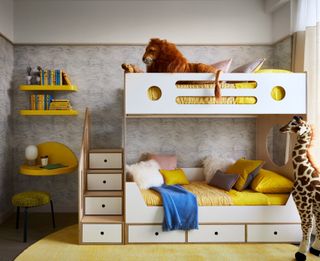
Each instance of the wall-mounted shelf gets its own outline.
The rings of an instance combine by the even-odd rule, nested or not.
[[[20,114],[26,116],[73,116],[78,115],[78,111],[74,110],[20,110]]]
[[[20,85],[20,90],[23,91],[78,91],[78,89],[76,85]]]

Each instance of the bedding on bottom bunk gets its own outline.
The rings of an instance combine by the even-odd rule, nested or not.
[[[268,205],[285,205],[288,199],[290,194],[266,194],[258,192],[251,190],[245,190],[240,192],[232,189],[228,192],[208,185],[204,182],[193,182],[187,185],[183,185],[184,188],[189,191],[196,195],[198,204],[200,206],[240,206],[247,205],[245,206]],[[148,206],[162,206],[162,200],[160,194],[155,191],[151,190],[142,190],[141,188],[141,192],[145,201]]]

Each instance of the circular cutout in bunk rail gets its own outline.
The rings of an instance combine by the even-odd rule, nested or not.
[[[286,94],[286,93],[285,89],[281,86],[276,86],[272,88],[271,94],[272,98],[276,101],[280,101],[284,99]]]
[[[152,86],[148,88],[147,93],[149,99],[153,101],[156,101],[160,99],[162,95],[162,93],[161,89],[157,86]]]

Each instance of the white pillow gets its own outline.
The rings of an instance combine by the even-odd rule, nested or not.
[[[227,168],[237,160],[230,158],[221,156],[221,155],[216,154],[212,154],[208,156],[202,161],[203,167],[204,168],[203,170],[205,178],[207,183],[210,182],[210,181],[216,172],[217,170],[221,170],[222,172],[226,171]]]
[[[150,187],[157,186],[161,186],[164,182],[163,178],[160,172],[159,171],[160,167],[158,163],[154,160],[151,160],[147,161],[142,161],[135,164],[130,165],[126,165],[126,169],[133,178],[133,181],[137,183],[138,187],[141,189],[149,189]]]

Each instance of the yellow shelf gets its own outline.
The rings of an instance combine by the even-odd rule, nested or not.
[[[20,114],[26,116],[41,116],[39,115],[48,116],[55,116],[53,115],[60,116],[73,116],[78,115],[78,111],[74,110],[20,110]]]
[[[23,91],[74,91],[74,92],[78,90],[77,86],[75,85],[52,85],[54,86],[48,85],[20,85],[20,90]]]
[[[49,169],[40,168],[40,166],[39,165],[35,166],[22,165],[21,164],[19,173],[24,175],[39,176],[50,176],[64,174],[68,174],[74,172],[76,169],[77,171],[77,165],[60,168],[48,170]]]

